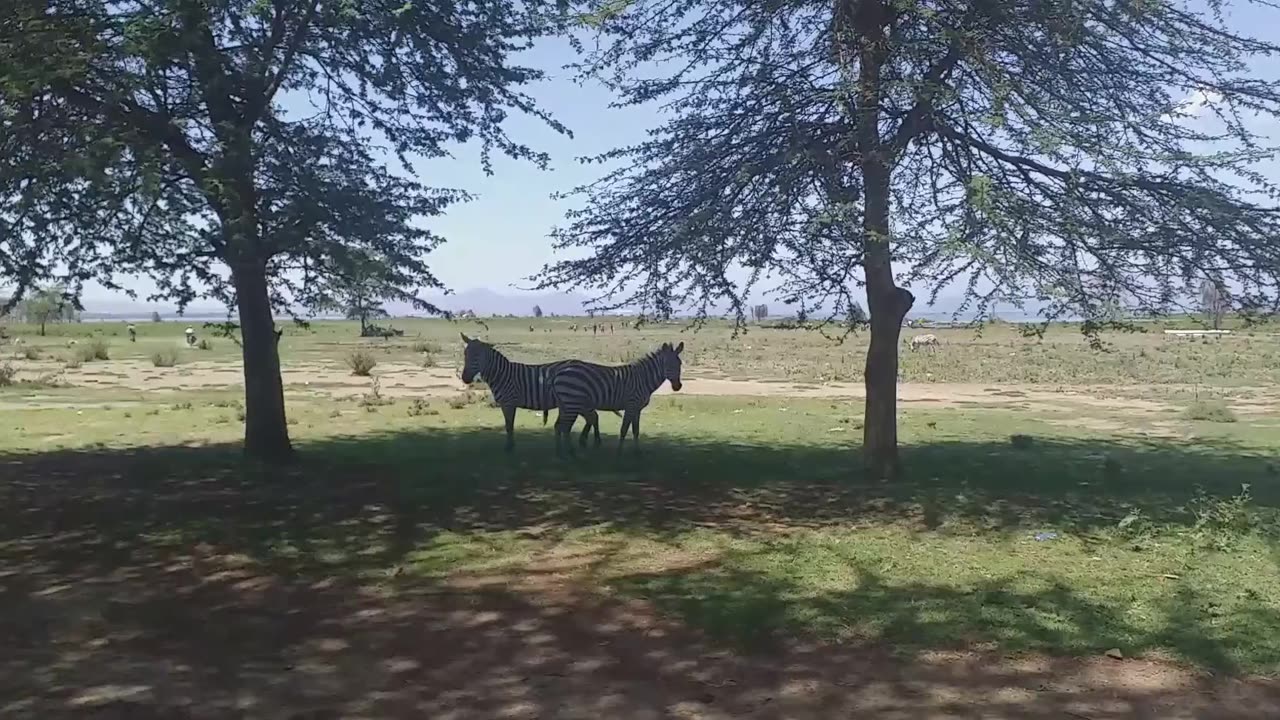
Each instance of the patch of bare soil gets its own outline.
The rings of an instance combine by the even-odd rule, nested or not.
[[[1154,415],[1178,410],[1177,406],[1161,401],[1131,396],[1144,388],[1125,386],[1127,397],[1105,397],[1097,387],[1059,387],[1023,385],[904,383],[899,385],[899,401],[945,407],[969,406],[1014,407],[1050,412],[1077,411],[1082,407],[1129,415]],[[172,368],[157,368],[145,361],[110,361],[62,371],[61,379],[73,385],[111,386],[139,390],[167,392],[238,387],[243,383],[240,367],[232,362],[192,362]],[[697,375],[686,379],[682,393],[694,395],[820,398],[863,398],[865,389],[861,383],[828,383],[820,385],[793,381],[764,379],[749,380]],[[451,397],[467,389],[453,367],[423,368],[408,362],[381,362],[374,370],[382,394],[391,397]],[[282,370],[284,384],[291,390],[342,397],[368,393],[372,379],[355,376],[338,362],[314,362],[289,365]],[[1244,414],[1280,413],[1280,395],[1264,389],[1239,389],[1245,394],[1232,398],[1232,406]],[[19,366],[19,370],[33,378],[47,369],[37,363]],[[672,392],[666,384],[656,392],[661,396]],[[1160,386],[1166,395],[1173,386]]]
[[[0,715],[13,720],[207,718],[318,720],[322,718],[563,719],[895,718],[917,720],[950,718],[1223,719],[1275,718],[1280,711],[1280,686],[1267,679],[1219,679],[1156,661],[1011,657],[979,652],[936,652],[902,659],[879,647],[854,648],[794,642],[754,656],[726,651],[640,602],[609,599],[565,584],[391,585],[364,587],[332,579],[286,581],[243,557],[200,544],[184,555],[84,572],[74,582],[48,583],[42,573],[0,572]]]

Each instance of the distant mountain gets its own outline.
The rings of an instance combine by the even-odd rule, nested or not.
[[[539,306],[544,314],[580,316],[585,314],[584,303],[588,298],[573,292],[558,293],[513,291],[504,294],[487,288],[474,288],[447,295],[429,295],[424,298],[443,309],[455,312],[470,310],[481,316],[506,315],[532,316],[534,307]],[[386,309],[393,315],[422,314],[407,304],[389,303]]]

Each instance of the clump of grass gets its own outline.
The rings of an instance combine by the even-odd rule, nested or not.
[[[408,415],[412,417],[423,416],[431,416],[439,414],[438,410],[431,408],[429,401],[421,398],[415,398],[410,404],[407,410]]]
[[[370,391],[362,396],[359,401],[359,405],[369,411],[376,411],[377,407],[394,404],[394,400],[389,398],[384,398],[381,393],[380,378],[373,378]]]
[[[166,368],[175,366],[179,361],[179,355],[173,350],[169,349],[156,352],[152,354],[151,359],[153,366],[157,367]]]
[[[213,344],[210,340],[201,338],[197,344],[197,349],[204,351],[208,351],[213,349]]]
[[[1237,422],[1237,418],[1226,401],[1218,398],[1198,399],[1189,406],[1186,411],[1186,417],[1191,420],[1224,423],[1232,423]]]
[[[64,367],[68,369],[77,369],[83,366],[83,361],[78,355],[73,355],[65,360]]]
[[[372,370],[377,364],[377,359],[370,353],[362,350],[358,350],[349,354],[346,359],[347,365],[351,370],[353,375],[364,377],[370,376]]]
[[[447,403],[451,409],[458,410],[466,408],[472,401],[470,393],[466,393],[450,398]]]
[[[1024,450],[1031,448],[1034,444],[1034,440],[1031,435],[1019,434],[1012,434],[1009,439],[1011,446],[1016,449]]]
[[[441,348],[438,343],[431,341],[417,341],[410,346],[414,352],[426,354],[434,354],[440,352]]]
[[[13,385],[17,371],[11,364],[7,362],[0,366],[0,387],[7,387]]]
[[[423,354],[421,366],[425,369],[436,367],[436,360],[434,354],[427,352]]]
[[[83,362],[91,362],[97,360],[109,360],[109,346],[107,342],[100,338],[95,338],[77,347],[77,357]]]
[[[43,356],[42,352],[39,348],[32,346],[24,346],[17,354],[18,358],[32,361],[39,360]]]
[[[188,411],[193,409],[193,404],[190,402],[183,402],[172,405],[172,410],[177,411]]]

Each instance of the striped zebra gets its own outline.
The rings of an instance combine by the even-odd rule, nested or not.
[[[525,364],[509,360],[491,344],[459,333],[465,344],[463,368],[461,378],[464,383],[471,384],[478,375],[483,377],[491,389],[496,404],[502,409],[505,421],[506,437],[505,450],[509,452],[514,448],[513,435],[516,408],[543,410],[543,423],[546,424],[549,410],[555,406],[551,389],[551,378],[560,368],[575,361],[565,360],[542,364]],[[599,437],[598,413],[582,413],[587,423],[584,434],[594,426],[597,442]]]
[[[571,435],[573,425],[579,415],[589,418],[596,417],[598,426],[598,410],[624,411],[618,449],[620,453],[629,427],[632,431],[634,447],[639,450],[639,420],[642,410],[649,404],[652,394],[666,381],[670,381],[673,391],[679,391],[682,387],[680,354],[685,346],[682,341],[677,347],[666,342],[657,350],[634,362],[621,366],[608,366],[572,360],[556,370],[552,383],[555,404],[559,410],[555,425],[557,454],[562,454],[562,437],[569,454],[573,454]],[[585,445],[586,435],[585,430],[581,441]]]

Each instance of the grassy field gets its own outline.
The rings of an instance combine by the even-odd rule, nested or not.
[[[837,345],[809,332],[757,329],[734,339],[724,326],[681,335],[678,325],[586,334],[560,319],[460,324],[522,359],[575,356],[619,363],[675,336],[686,340],[687,395],[664,395],[645,413],[643,455],[587,452],[574,464],[555,460],[550,432],[533,412],[519,414],[515,454],[501,454],[501,413],[450,379],[460,355],[459,326],[437,321],[393,321],[405,338],[359,341],[349,322],[288,329],[281,347],[289,382],[290,422],[303,459],[288,471],[246,466],[236,451],[242,415],[233,342],[215,337],[209,350],[181,349],[180,324],[142,324],[136,345],[116,325],[57,326],[46,339],[10,327],[25,343],[0,347],[16,374],[0,393],[0,639],[16,692],[62,698],[74,687],[126,684],[123,657],[177,657],[201,670],[275,662],[301,667],[295,654],[321,640],[346,643],[331,655],[389,662],[400,625],[379,625],[376,643],[352,617],[387,618],[400,603],[460,602],[421,622],[453,631],[458,612],[571,603],[641,603],[666,629],[651,650],[679,655],[682,631],[745,657],[781,657],[806,643],[884,653],[895,662],[911,662],[938,650],[1096,658],[1108,650],[1234,676],[1280,674],[1280,339],[1265,330],[1203,343],[1152,333],[1109,337],[1113,352],[1094,353],[1068,328],[1054,328],[1041,343],[1006,328],[940,331],[943,348],[904,354],[901,427],[908,477],[891,484],[864,481],[856,468],[862,405],[842,383],[859,382],[865,336]],[[351,377],[343,359],[360,347],[379,358],[372,379]],[[96,333],[109,344],[108,358],[64,366]],[[316,615],[311,595],[354,614]],[[152,368],[152,354],[176,351],[176,367]],[[515,656],[488,659],[518,677]],[[50,706],[36,703],[19,709],[46,718]],[[751,396],[696,390],[745,387]],[[512,618],[502,643],[523,632]],[[619,420],[605,416],[603,432],[615,434]],[[325,594],[348,588],[340,604]]]

